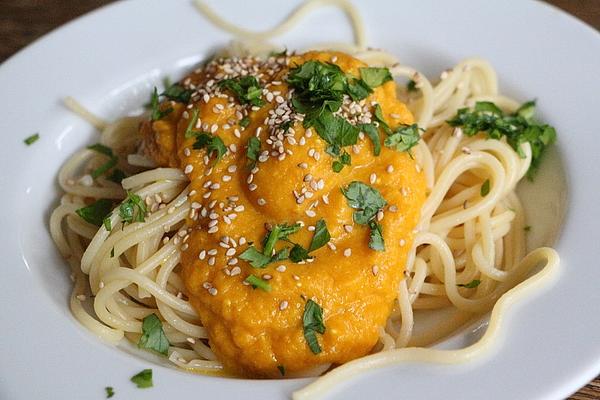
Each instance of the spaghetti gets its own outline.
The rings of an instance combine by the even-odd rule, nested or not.
[[[197,7],[215,24],[235,35],[249,37],[254,42],[230,47],[229,54],[268,48],[262,41],[286,31],[306,13],[317,6],[336,5],[346,12],[354,28],[355,44],[351,47],[354,56],[371,66],[387,67],[395,79],[412,79],[417,91],[401,91],[420,128],[425,130],[413,153],[426,178],[428,193],[407,264],[405,278],[399,286],[395,305],[373,354],[335,368],[294,396],[298,399],[311,398],[350,376],[367,369],[409,360],[449,363],[467,361],[491,345],[503,312],[521,293],[551,277],[558,267],[558,254],[551,248],[539,248],[526,255],[524,213],[515,189],[532,164],[532,149],[528,142],[520,144],[520,156],[506,140],[490,140],[481,134],[467,136],[460,127],[452,127],[445,123],[463,107],[472,107],[479,101],[493,102],[509,114],[516,111],[519,103],[498,93],[496,73],[486,60],[467,59],[442,74],[440,81],[434,84],[413,68],[401,64],[391,55],[382,51],[365,49],[364,28],[356,10],[346,2],[313,0],[305,3],[276,28],[262,33],[252,33],[229,24],[200,2]],[[73,314],[88,329],[105,340],[116,343],[124,337],[137,344],[142,331],[142,320],[152,314],[160,315],[169,344],[168,359],[182,368],[201,373],[221,371],[223,367],[209,346],[207,333],[186,295],[180,272],[181,249],[188,237],[187,217],[194,212],[189,198],[190,190],[187,175],[177,168],[152,168],[153,163],[138,153],[138,125],[146,116],[124,118],[107,124],[70,99],[65,103],[101,130],[101,144],[114,149],[116,166],[129,176],[119,184],[101,176],[94,179],[89,174],[106,162],[106,155],[87,149],[79,151],[68,160],[59,172],[59,182],[64,193],[50,220],[51,234],[60,252],[70,263],[74,284],[70,305]],[[76,212],[93,200],[108,199],[123,200],[132,194],[141,198],[147,211],[145,220],[125,225],[117,207],[110,213],[109,222],[99,228],[81,219]],[[443,351],[422,348],[438,341],[476,317],[491,311],[489,329],[479,342],[463,350]],[[418,332],[418,315],[420,310],[453,309],[438,321],[437,328]],[[93,295],[93,312],[87,309],[84,300]],[[534,269],[543,264],[543,270],[528,279]]]

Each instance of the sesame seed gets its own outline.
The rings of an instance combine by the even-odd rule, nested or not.
[[[463,146],[465,147],[462,147],[461,151],[465,154],[471,154],[472,151],[471,150],[469,147]]]
[[[189,148],[184,148],[184,152],[183,150],[185,156],[187,157],[190,156],[191,152]]]
[[[262,206],[266,204],[266,200],[263,198],[259,198],[257,201],[258,205]]]
[[[390,116],[395,119],[400,119],[401,117],[400,115],[395,113],[391,113]]]
[[[86,300],[86,296],[82,294],[78,295],[77,294],[76,298],[81,301],[85,301]]]
[[[384,212],[381,210],[380,209],[377,213],[377,220],[380,221],[384,218]]]
[[[306,174],[303,179],[305,181],[303,182],[308,182],[312,181],[313,178],[311,174]]]
[[[227,171],[231,173],[232,173],[236,172],[237,168],[237,166],[235,165],[230,165],[229,167],[228,165]]]
[[[386,170],[388,173],[392,173],[394,170],[393,164],[392,166],[391,164],[387,166]]]
[[[302,204],[304,202],[305,198],[305,197],[306,196],[302,195],[300,196],[296,199],[296,203],[298,204]]]
[[[181,251],[186,251],[189,247],[190,246],[186,243],[184,243],[181,247]]]
[[[345,257],[350,257],[352,253],[352,250],[350,248],[346,248],[343,253]]]
[[[238,205],[240,206],[236,206],[234,209],[235,212],[243,212],[245,209],[246,208],[242,205]]]
[[[288,302],[284,300],[285,301],[280,302],[279,307],[279,308],[281,311],[285,310],[288,306]]]
[[[184,173],[187,174],[191,173],[193,170],[193,166],[190,164],[186,165],[186,166],[184,170]]]
[[[235,255],[236,251],[236,249],[234,248],[229,248],[226,252],[226,256],[232,257],[231,256]]]
[[[402,195],[403,197],[407,197],[409,193],[408,189],[406,187],[402,187],[401,190]]]
[[[373,172],[370,176],[369,180],[371,184],[374,184],[375,183],[377,179],[377,175],[374,173]]]
[[[279,272],[285,272],[287,268],[285,265],[280,265],[275,269]]]
[[[322,198],[323,202],[328,205],[329,203],[329,195],[327,194],[325,195],[323,195]]]
[[[406,243],[407,242],[403,239],[402,238],[399,242],[399,243],[401,247],[405,245]]]
[[[187,337],[189,338],[185,338],[187,339],[185,340],[191,344],[195,344],[196,342],[197,341],[193,338],[191,337]]]
[[[233,144],[230,144],[229,149],[232,153],[236,153],[237,149],[237,145],[235,143],[231,143]]]
[[[249,184],[252,183],[252,182],[254,178],[254,174],[249,174],[246,181],[248,185]]]
[[[272,279],[272,276],[269,274],[263,274],[262,277],[264,280],[268,280]]]
[[[353,229],[352,225],[350,225],[346,224],[345,226],[344,224],[344,230],[349,233],[350,233],[354,230]]]
[[[204,260],[206,257],[206,250],[202,250],[199,254],[199,257],[197,257],[201,260]]]
[[[249,185],[248,184],[248,189],[251,191],[253,191],[257,189],[257,185],[253,183]]]
[[[98,286],[99,286],[100,289],[104,288],[105,285],[103,281],[100,281]]]
[[[316,216],[316,215],[315,211],[311,210],[306,210],[305,213],[308,217],[312,217],[311,218]]]
[[[208,251],[208,255],[212,256],[217,254],[218,252],[219,251],[215,248],[212,248],[214,249],[211,249]]]
[[[238,259],[237,258],[233,258],[229,260],[227,264],[230,265],[236,265],[238,263]]]
[[[224,182],[228,182],[232,179],[230,175],[225,175],[222,177],[222,181]]]
[[[208,265],[213,266],[215,264],[216,260],[217,259],[213,256],[214,257],[210,257],[208,260]]]
[[[208,289],[209,294],[213,295],[211,296],[216,296],[218,294],[218,290],[216,288],[212,287]]]
[[[392,205],[389,207],[389,211],[392,212],[396,212],[398,211],[398,207],[396,205]]]
[[[308,231],[315,231],[316,227],[315,229],[315,226],[311,226],[313,225],[307,227]]]
[[[242,237],[239,238],[238,243],[240,245],[242,245],[246,243],[246,238],[242,236]]]
[[[215,233],[219,230],[218,226],[212,226],[214,227],[209,228],[207,232],[210,234]]]
[[[241,272],[241,268],[238,266],[237,266],[231,269],[231,276],[235,276],[240,274]]]

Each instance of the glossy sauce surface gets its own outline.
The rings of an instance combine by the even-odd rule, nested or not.
[[[312,128],[305,130],[290,105],[286,77],[289,69],[313,59],[337,64],[344,72],[358,76],[362,62],[342,53],[311,52],[299,56],[275,57],[263,62],[253,58],[216,61],[198,70],[182,81],[186,87],[200,91],[187,105],[166,101],[161,108],[172,107],[173,111],[161,120],[144,123],[141,127],[146,153],[161,165],[184,169],[190,179],[193,214],[188,221],[191,233],[182,257],[182,274],[191,302],[209,333],[211,348],[230,372],[253,377],[280,377],[279,365],[289,373],[303,372],[325,364],[340,364],[369,353],[378,340],[378,329],[384,325],[391,311],[425,195],[425,180],[410,154],[383,147],[380,156],[374,156],[372,141],[361,135],[356,146],[347,148],[353,163],[335,174],[331,166],[334,159],[325,151],[327,144]],[[315,251],[313,262],[297,263],[286,260],[269,264],[263,269],[257,269],[237,257],[252,243],[262,250],[262,240],[274,224],[301,222],[304,226],[289,239],[308,248],[315,223],[323,218],[331,235],[330,244]],[[382,252],[369,249],[369,227],[353,223],[352,211],[340,189],[354,181],[359,181],[378,189],[388,203],[380,216],[386,250]],[[343,109],[350,122],[371,120],[374,103],[379,104],[390,127],[414,122],[411,113],[396,97],[395,83],[390,81],[375,89],[369,97],[358,103],[345,101]],[[225,90],[212,90],[219,80],[239,73],[236,67],[238,61],[245,66],[239,70],[260,77],[265,103],[260,109],[240,104]],[[197,129],[219,136],[229,149],[217,164],[203,149],[193,150],[194,138],[183,137],[195,109],[199,109]],[[304,338],[302,318],[307,299],[312,299],[322,307],[326,332],[318,337],[322,352],[314,355]],[[247,157],[247,142],[252,135],[260,139],[262,156],[253,168]],[[242,282],[251,274],[266,280],[272,289],[269,293]],[[288,119],[292,122],[286,133],[277,128]],[[245,129],[239,125],[244,116],[250,121]],[[286,244],[279,241],[276,250]]]

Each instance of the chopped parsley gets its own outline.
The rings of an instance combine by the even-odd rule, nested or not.
[[[400,152],[408,151],[417,144],[420,138],[419,129],[416,123],[411,125],[401,125],[393,130],[393,132],[385,139],[384,143],[386,147],[394,149]]]
[[[326,223],[322,218],[316,224],[314,234],[309,247],[308,252],[314,251],[324,246],[328,243],[331,238],[330,234],[327,228]]]
[[[198,108],[194,108],[192,111],[192,115],[184,133],[184,137],[187,139],[192,138],[203,132],[198,132],[194,130],[196,126],[198,119],[199,112]]]
[[[385,245],[383,236],[382,231],[382,225],[373,220],[369,223],[370,231],[369,248],[370,248],[376,251],[385,251]]]
[[[388,69],[383,67],[368,67],[364,68],[359,68],[361,79],[367,86],[371,88],[375,88],[380,86],[389,81],[393,80],[393,79]]]
[[[344,94],[348,95],[354,100],[364,99],[375,88],[392,78],[387,68],[360,68],[361,79],[357,79],[346,75],[338,65],[311,60],[291,70],[288,76],[288,83],[294,90],[292,105],[295,111],[305,115],[303,123],[304,128],[314,127],[320,137],[328,143],[326,152],[336,159],[332,165],[334,172],[340,172],[344,165],[350,165],[350,158],[348,154],[341,151],[343,147],[356,144],[359,132],[359,128],[350,124],[345,118],[333,114],[341,108]]]
[[[346,188],[342,188],[342,194],[346,197],[348,205],[355,210],[353,214],[353,219],[357,224],[364,225],[368,225],[370,229],[370,234],[369,247],[376,251],[384,251],[385,249],[383,234],[381,225],[374,220],[379,210],[383,208],[387,203],[378,190],[370,186],[358,181],[352,181]]]
[[[254,275],[249,275],[244,281],[251,285],[254,289],[258,288],[266,292],[270,292],[272,289],[268,282]]]
[[[152,369],[145,369],[140,372],[132,377],[131,376],[131,381],[136,384],[137,388],[149,388],[153,386],[152,373]]]
[[[240,254],[239,258],[250,263],[252,267],[257,268],[264,268],[270,263],[274,261],[271,255],[266,255],[256,249],[255,245],[250,245],[245,251]]]
[[[466,284],[457,284],[457,286],[471,289],[474,288],[475,288],[480,285],[481,281],[479,279],[475,279],[470,282]]]
[[[379,156],[381,149],[381,143],[379,133],[377,128],[372,124],[360,124],[360,130],[364,132],[369,138],[372,141],[374,154],[375,156]]]
[[[277,365],[277,369],[278,369],[281,375],[281,376],[285,376],[286,370],[285,371],[285,366],[283,365]]]
[[[480,191],[481,198],[482,197],[488,196],[486,195],[489,194],[490,190],[490,183],[489,179],[486,179],[482,185]]]
[[[127,176],[124,171],[120,170],[122,169],[115,168],[110,175],[107,176],[107,179],[111,181],[116,183],[121,184],[122,180],[126,178]]]
[[[109,215],[113,208],[113,201],[108,199],[100,199],[85,207],[80,208],[76,210],[77,215],[78,215],[87,222],[99,227],[103,225],[105,218]]]
[[[151,350],[164,355],[167,355],[170,344],[163,330],[162,323],[156,314],[150,314],[143,319],[142,330],[142,335],[138,342],[138,347],[141,348]]]
[[[318,354],[322,351],[315,333],[324,334],[326,329],[323,320],[323,309],[317,303],[310,299],[305,304],[302,322],[303,322],[303,329],[304,337],[309,347],[313,354]]]
[[[275,243],[280,240],[285,240],[289,235],[297,232],[301,228],[300,224],[286,225],[288,224],[276,224],[267,235],[264,240],[264,248],[263,253],[266,255],[271,255],[274,250]]]
[[[309,259],[313,258],[309,255],[309,251],[305,248],[299,244],[294,244],[294,245],[290,251],[289,255],[289,259],[293,262],[295,263],[299,263],[308,259]]]
[[[91,172],[91,176],[95,179],[104,174],[111,169],[117,165],[118,161],[118,157],[113,153],[112,149],[106,146],[99,143],[88,146],[87,148],[109,157],[109,160]]]
[[[556,139],[556,131],[551,125],[536,123],[533,119],[535,108],[535,101],[525,102],[515,113],[506,114],[492,102],[477,102],[473,109],[465,108],[459,109],[455,117],[447,121],[449,125],[462,127],[463,132],[468,136],[472,136],[480,132],[485,133],[488,138],[497,139],[505,137],[510,146],[524,159],[525,154],[521,148],[521,144],[530,143],[532,154],[532,160],[527,174],[528,178],[532,179],[548,146],[554,143]]]
[[[244,129],[250,124],[250,118],[247,116],[246,116],[242,118],[239,123],[240,127]]]
[[[158,92],[156,87],[154,87],[151,97],[150,108],[151,108],[151,112],[150,116],[152,121],[160,120],[173,111],[173,107],[169,107],[163,110],[161,110],[159,101],[159,97]]]
[[[131,192],[127,192],[127,198],[123,201],[119,207],[119,215],[124,223],[141,222],[145,222],[145,215],[147,211],[146,205],[142,199],[136,194]]]
[[[249,104],[253,106],[261,106],[265,103],[262,99],[262,89],[256,77],[248,75],[248,76],[241,77],[230,79],[224,79],[218,83],[219,87],[227,89],[233,93],[241,104]]]
[[[107,386],[109,387],[105,387],[106,397],[107,398],[111,398],[113,397],[115,393],[113,387]]]
[[[169,99],[170,100],[182,103],[188,103],[194,91],[185,88],[177,83],[169,86],[167,80],[164,85],[168,88],[160,95]]]
[[[106,217],[105,219],[104,217],[103,224],[104,226],[107,231],[111,231],[112,229],[112,223],[110,217]]]
[[[406,88],[408,92],[412,92],[417,90],[416,83],[413,79],[409,80],[406,86]]]
[[[227,148],[222,140],[219,136],[213,135],[203,132],[202,132],[197,135],[196,140],[192,147],[196,150],[206,148],[207,154],[212,157],[213,155],[215,158],[215,164],[226,154]]]
[[[40,137],[39,133],[36,133],[24,139],[23,142],[28,146],[36,142]]]
[[[253,162],[250,164],[254,165],[258,160],[260,153],[261,144],[260,139],[259,139],[253,135],[248,141],[246,157]]]

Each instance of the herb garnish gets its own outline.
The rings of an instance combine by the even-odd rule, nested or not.
[[[485,197],[490,191],[490,183],[489,179],[486,179],[482,185],[480,191],[480,193],[481,197]]]
[[[257,162],[259,157],[261,144],[260,139],[254,136],[252,136],[248,141],[246,157],[251,161],[252,166],[254,166],[256,162]]]
[[[368,67],[359,69],[361,78],[366,85],[371,88],[375,88],[380,86],[389,81],[393,80],[392,76],[387,68],[377,67]]]
[[[227,148],[222,140],[219,136],[209,134],[204,132],[200,132],[197,136],[195,142],[192,147],[196,150],[206,148],[207,154],[212,157],[213,155],[215,158],[215,164],[224,156],[227,151]]]
[[[110,217],[107,216],[107,217],[103,219],[103,224],[105,228],[107,231],[111,231],[112,229],[112,223]]]
[[[30,145],[36,142],[40,137],[39,133],[36,133],[28,137],[23,140],[25,144],[29,146]]]
[[[286,370],[285,371],[285,366],[283,365],[277,365],[277,369],[278,369],[281,375],[281,376],[285,376]]]
[[[383,208],[387,203],[378,190],[370,186],[358,181],[353,181],[345,188],[341,189],[344,196],[346,197],[348,205],[355,210],[353,214],[353,219],[355,223],[363,225],[369,225],[371,230],[370,235],[369,247],[374,250],[384,252],[385,248],[381,225],[374,220],[379,210]]]
[[[151,114],[150,116],[152,121],[160,120],[161,119],[172,112],[174,108],[170,107],[163,110],[160,109],[159,98],[158,92],[156,87],[154,87],[151,97],[150,108],[151,106]]]
[[[134,383],[136,384],[137,388],[149,388],[153,386],[152,373],[152,369],[145,369],[140,372],[132,377],[130,380]]]
[[[415,91],[417,90],[416,83],[414,80],[409,80],[406,86],[407,91],[410,92]]]
[[[316,222],[314,234],[309,247],[308,252],[314,251],[324,246],[328,243],[331,238],[325,222],[323,218]]]
[[[108,174],[107,179],[111,181],[116,183],[121,184],[122,180],[126,178],[127,176],[123,170],[117,168],[112,170],[114,171],[109,175]]]
[[[183,136],[187,139],[191,138],[203,132],[199,132],[195,131],[195,129],[198,119],[199,111],[197,107],[192,110],[192,114],[185,131]]]
[[[249,275],[244,281],[251,285],[254,289],[258,288],[266,292],[270,292],[272,289],[268,282],[254,275]]]
[[[386,147],[392,148],[396,150],[401,152],[408,151],[417,144],[420,138],[419,129],[416,123],[411,125],[401,125],[394,129],[390,135],[385,139],[384,143]]]
[[[194,91],[185,88],[178,83],[168,86],[168,82],[165,82],[165,86],[169,87],[160,95],[169,99],[170,100],[182,103],[188,103]]]
[[[127,192],[127,198],[123,201],[119,207],[119,215],[124,223],[141,222],[145,222],[145,215],[147,211],[146,205],[138,195],[132,192]]]
[[[479,279],[475,279],[470,282],[466,284],[457,284],[457,286],[467,288],[471,288],[469,289],[475,288],[480,285],[481,281]]]
[[[310,299],[306,302],[303,317],[303,333],[309,347],[313,354],[319,354],[322,350],[317,339],[316,333],[324,334],[326,329],[323,320],[323,310],[317,303]]]
[[[116,166],[118,162],[118,157],[115,156],[111,148],[108,147],[97,142],[96,144],[86,147],[91,150],[95,151],[109,157],[109,160],[91,172],[91,176],[95,179],[102,175],[112,168]]]
[[[472,136],[480,132],[485,133],[488,138],[499,139],[506,137],[507,141],[520,157],[524,158],[525,154],[521,148],[521,144],[530,143],[532,154],[532,160],[527,174],[528,178],[532,179],[539,165],[546,148],[556,140],[556,131],[551,125],[535,123],[533,116],[535,109],[535,101],[525,102],[515,113],[506,114],[492,102],[477,102],[473,109],[465,108],[459,109],[455,117],[446,122],[452,126],[461,126],[464,133],[468,136]]]
[[[107,386],[109,387],[105,387],[106,397],[107,398],[111,398],[113,397],[115,393],[113,387]]]
[[[311,257],[307,249],[302,246],[298,244],[294,244],[292,248],[289,253],[289,258],[292,262],[297,263],[299,263],[312,258]]]
[[[156,314],[150,314],[143,319],[142,330],[142,335],[138,342],[138,347],[151,350],[167,356],[170,343],[163,330],[162,323]]]
[[[109,215],[113,208],[113,201],[108,199],[100,199],[95,202],[85,207],[80,208],[76,210],[77,215],[78,215],[87,222],[100,227],[103,223],[105,218]]]
[[[369,137],[373,144],[374,155],[377,156],[381,153],[381,143],[379,133],[376,127],[372,124],[360,124],[360,129]]]
[[[262,89],[256,77],[248,75],[248,76],[222,80],[218,83],[219,87],[230,90],[237,98],[241,104],[250,104],[253,106],[262,106],[265,102],[261,99],[262,93]]]
[[[241,119],[239,123],[240,127],[244,129],[250,124],[250,118],[247,116]]]

